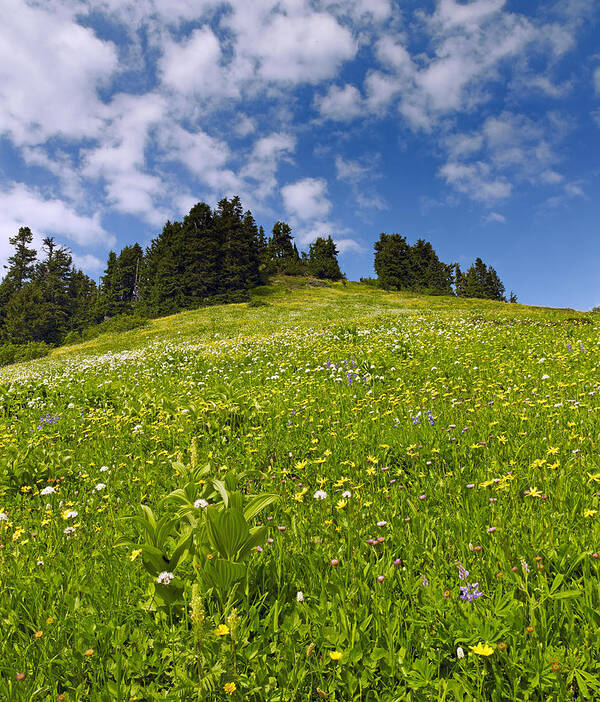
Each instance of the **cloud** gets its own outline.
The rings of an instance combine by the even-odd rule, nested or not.
[[[101,272],[105,269],[106,263],[95,256],[90,254],[85,254],[81,255],[76,253],[72,253],[72,257],[74,266],[89,273],[90,272]]]
[[[76,244],[83,247],[107,248],[115,244],[115,237],[104,229],[100,221],[100,213],[81,214],[62,200],[54,198],[46,198],[40,193],[22,183],[13,183],[0,191],[0,230],[7,235],[0,238],[5,243],[0,252],[0,259],[7,255],[9,236],[13,236],[21,226],[28,226],[39,238],[50,235],[67,239]]]
[[[164,48],[164,52],[159,62],[159,69],[163,83],[167,86],[184,94],[191,93],[204,99],[216,96],[235,96],[239,94],[238,87],[228,77],[221,64],[222,60],[222,52],[219,40],[208,25],[193,31],[188,40],[178,43],[169,38]]]
[[[596,68],[593,74],[593,80],[595,91],[597,95],[600,95],[600,67]]]
[[[330,212],[332,205],[326,196],[327,190],[327,184],[325,180],[320,178],[304,178],[293,184],[286,185],[280,189],[286,211],[297,220],[305,221],[325,218]]]
[[[446,182],[473,199],[486,203],[497,201],[507,198],[512,193],[512,185],[504,177],[493,177],[489,164],[479,161],[467,164],[450,161],[441,167],[440,174]]]
[[[341,255],[353,251],[357,253],[364,253],[366,250],[364,246],[359,242],[353,239],[349,238],[343,238],[339,239],[334,239],[335,243]]]
[[[355,184],[361,181],[370,173],[371,169],[357,160],[345,159],[339,154],[335,156],[336,178],[348,183]]]
[[[264,199],[273,193],[277,186],[276,173],[279,167],[280,162],[284,160],[291,160],[290,156],[296,148],[296,138],[288,133],[274,133],[267,136],[259,138],[255,143],[245,165],[240,172],[240,176],[247,181],[251,180],[255,195],[260,199]]]
[[[342,88],[337,86],[331,86],[328,93],[316,99],[316,104],[322,116],[326,118],[341,121],[351,120],[355,118],[363,112],[362,101],[362,97],[358,89],[352,85],[348,84]]]
[[[116,47],[111,42],[100,40],[92,30],[77,23],[64,12],[54,12],[31,6],[19,0],[6,0],[3,4],[3,18],[0,24],[0,133],[8,134],[16,145],[36,145],[56,136],[69,140],[98,137],[104,127],[106,107],[98,95],[99,88],[107,85],[118,67]]]
[[[488,222],[505,223],[506,219],[502,214],[495,212],[491,212],[485,217],[485,221]]]

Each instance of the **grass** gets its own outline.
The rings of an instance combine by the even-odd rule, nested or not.
[[[252,293],[264,305],[241,304],[202,309],[152,321],[145,327],[54,350],[48,358],[0,369],[0,511],[5,517],[0,523],[0,698],[14,700],[412,700],[576,700],[600,697],[598,662],[599,481],[598,317],[572,311],[384,292],[358,283],[312,286],[301,279],[280,279]]]

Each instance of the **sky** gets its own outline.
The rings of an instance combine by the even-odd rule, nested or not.
[[[38,243],[48,234],[72,250],[75,263],[97,280],[102,273],[109,251],[137,241],[146,247],[168,220],[181,219],[199,200],[214,205],[222,198],[237,194],[268,233],[280,218],[291,224],[299,249],[306,249],[317,236],[332,235],[340,251],[340,265],[350,280],[373,275],[373,245],[382,231],[431,241],[442,261],[468,267],[478,255],[495,268],[505,285],[522,303],[588,309],[600,304],[600,0],[471,0],[114,0],[4,0],[0,32],[0,264],[12,253],[8,240],[22,226],[30,226]]]

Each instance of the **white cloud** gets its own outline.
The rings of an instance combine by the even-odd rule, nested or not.
[[[461,192],[476,200],[488,203],[508,198],[512,191],[512,185],[505,178],[492,176],[490,165],[480,161],[468,164],[449,161],[441,167],[440,174],[447,182]]]
[[[337,179],[353,184],[357,183],[364,179],[370,172],[371,169],[367,166],[356,160],[348,159],[344,159],[339,153],[335,158],[336,175]]]
[[[115,243],[115,237],[104,229],[100,221],[100,216],[97,212],[90,215],[79,213],[62,200],[54,198],[46,198],[41,194],[22,183],[13,183],[0,191],[0,230],[6,234],[1,240],[6,242],[0,252],[0,257],[8,251],[8,237],[16,234],[20,226],[27,226],[40,237],[51,235],[68,239],[75,244],[85,247],[93,246],[105,249]]]
[[[364,253],[366,250],[364,246],[359,242],[354,239],[348,238],[343,238],[339,239],[334,239],[335,243],[341,255],[353,251],[357,253]]]
[[[117,53],[114,44],[97,38],[91,29],[80,26],[64,12],[53,12],[26,4],[20,0],[5,0],[2,9],[2,21],[0,25],[0,134],[7,133],[16,145],[39,144],[54,136],[60,136],[68,140],[97,137],[103,129],[106,107],[98,97],[97,89],[106,84],[117,68]]]
[[[104,270],[106,265],[106,262],[91,254],[85,254],[81,255],[76,253],[72,254],[73,263],[76,267],[87,272],[100,272]]]
[[[290,215],[298,220],[303,221],[322,219],[328,215],[331,209],[331,203],[327,197],[327,184],[324,179],[316,178],[305,178],[280,188],[285,208]]]
[[[296,145],[296,139],[292,135],[284,133],[275,133],[261,138],[256,141],[245,165],[240,172],[240,176],[244,179],[253,181],[254,194],[260,199],[264,199],[273,193],[277,186],[276,173],[282,160],[290,160],[290,155],[294,152]]]
[[[484,219],[488,222],[505,223],[506,219],[503,215],[497,212],[490,212]]]
[[[239,96],[238,86],[231,81],[221,65],[222,59],[222,52],[220,42],[213,32],[208,26],[193,31],[190,38],[180,43],[169,39],[165,46],[163,55],[159,62],[159,68],[164,84],[184,94],[190,93],[205,99],[215,96]]]
[[[361,95],[357,88],[352,85],[348,84],[342,88],[337,86],[331,86],[328,92],[323,96],[317,98],[316,103],[320,112],[323,117],[339,121],[351,120],[357,117],[363,111]]]
[[[594,87],[597,95],[600,95],[600,67],[599,67],[595,69],[593,76]]]

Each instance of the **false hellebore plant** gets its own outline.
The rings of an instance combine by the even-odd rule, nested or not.
[[[174,468],[184,481],[184,485],[164,498],[160,505],[168,510],[158,519],[150,507],[142,505],[142,515],[130,518],[141,533],[140,543],[124,537],[118,544],[133,547],[132,560],[140,553],[144,568],[152,579],[148,586],[149,608],[184,605],[183,595],[186,583],[190,581],[204,594],[214,593],[222,604],[233,599],[239,585],[247,581],[249,574],[249,557],[265,540],[267,532],[266,526],[251,526],[251,522],[260,512],[277,499],[274,494],[245,495],[237,488],[244,475],[228,471],[221,480],[210,476],[211,466],[198,467],[193,449],[191,464],[185,467],[181,462],[172,463]],[[194,569],[184,566],[191,559]]]

